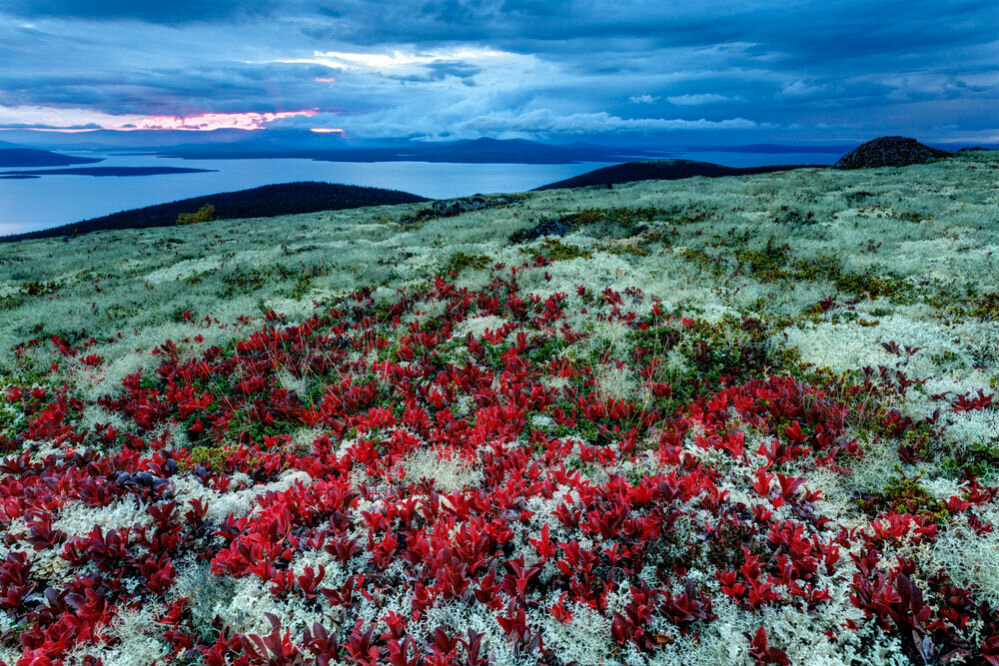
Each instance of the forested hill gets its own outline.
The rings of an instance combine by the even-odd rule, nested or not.
[[[633,162],[606,167],[582,174],[578,176],[542,186],[535,189],[542,190],[608,185],[647,180],[675,180],[697,176],[715,177],[741,175],[748,175],[795,169],[799,166],[768,166],[741,168],[729,167],[706,162],[674,159]]]

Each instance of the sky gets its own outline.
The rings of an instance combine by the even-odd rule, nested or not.
[[[930,142],[994,143],[999,135],[999,2],[916,0],[874,2],[855,0],[662,0],[629,2],[494,0],[291,1],[266,0],[0,0],[0,128],[79,129],[311,129],[360,140],[400,137],[429,141],[494,137],[552,141],[603,140],[609,143],[720,143],[864,141],[877,136],[899,134]]]

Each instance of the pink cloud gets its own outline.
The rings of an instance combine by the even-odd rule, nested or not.
[[[157,130],[161,129],[199,131],[208,131],[218,129],[234,129],[253,130],[264,129],[264,125],[277,120],[299,116],[311,117],[316,114],[316,109],[296,111],[269,113],[246,112],[242,113],[206,113],[194,116],[155,116],[129,117],[127,121],[115,126],[104,125],[105,129],[113,129],[125,131],[134,130]]]
[[[310,131],[314,133],[325,134],[343,134],[345,130],[338,128],[311,128]]]
[[[75,131],[101,129],[123,131],[146,130],[167,130],[208,131],[218,129],[258,130],[275,121],[299,116],[310,117],[316,115],[317,109],[277,112],[205,113],[188,116],[121,114],[111,114],[97,110],[31,106],[7,107],[0,105],[0,127],[14,127],[53,131]]]

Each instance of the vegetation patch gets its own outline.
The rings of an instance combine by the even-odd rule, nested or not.
[[[480,270],[486,269],[491,265],[492,261],[490,257],[486,255],[471,255],[461,252],[456,252],[451,255],[447,262],[444,263],[442,267],[443,272],[450,274],[457,274],[467,269]]]
[[[564,243],[556,239],[546,239],[538,245],[521,249],[522,251],[535,258],[544,258],[553,261],[562,261],[580,258],[588,258],[592,257],[592,251],[580,247],[574,244]]]
[[[840,261],[836,258],[822,255],[809,259],[791,257],[789,244],[778,244],[771,235],[762,250],[742,249],[735,252],[734,257],[754,277],[766,282],[791,282],[828,280],[842,293],[869,299],[887,298],[893,302],[907,302],[913,289],[904,281],[890,276],[881,276],[869,272],[860,274],[844,272]]]
[[[211,204],[205,204],[199,208],[195,213],[182,213],[178,214],[176,223],[180,225],[197,223],[214,220],[215,219],[215,207]]]
[[[209,227],[142,230],[8,245],[0,262],[0,292],[8,306],[0,339],[0,661],[7,664],[448,664],[879,663],[991,663],[999,652],[999,574],[994,563],[999,519],[999,336],[994,325],[996,234],[987,224],[996,155],[975,151],[913,169],[878,172],[809,169],[690,183],[659,181],[571,192],[540,192],[446,223],[397,225],[410,209],[325,212],[293,219],[213,222]],[[508,234],[533,220],[562,220],[573,209],[571,236],[510,246]],[[919,223],[856,214],[856,204],[922,212]],[[781,210],[814,212],[815,224],[773,220]]]

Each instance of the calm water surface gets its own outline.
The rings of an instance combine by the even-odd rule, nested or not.
[[[131,177],[95,177],[80,175],[49,175],[31,179],[0,179],[0,235],[36,230],[126,210],[198,196],[287,182],[316,181],[396,189],[436,199],[483,193],[519,192],[609,165],[595,162],[557,165],[437,163],[409,162],[347,163],[289,159],[188,160],[150,156],[67,153],[106,158],[100,163],[80,166],[123,167],[157,166],[214,169],[210,173],[172,174]],[[713,152],[676,154],[680,158],[707,161],[730,166],[748,166],[782,164],[831,164],[838,156],[828,154],[758,154]]]
[[[102,162],[86,166],[117,167],[164,166],[217,170],[209,173],[172,174],[130,177],[97,177],[77,175],[48,175],[31,179],[0,179],[0,235],[35,230],[95,217],[115,212],[198,196],[287,182],[315,181],[396,189],[435,199],[486,193],[522,191],[603,167],[606,163],[589,163],[554,165],[426,163],[416,162],[344,163],[291,159],[190,160],[146,156],[109,156]],[[77,153],[83,156],[100,155]]]

